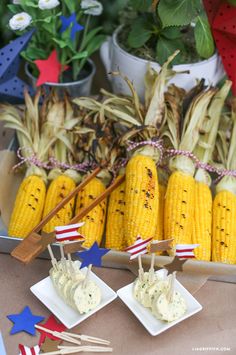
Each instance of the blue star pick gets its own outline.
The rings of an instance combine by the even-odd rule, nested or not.
[[[81,260],[82,258],[82,263],[80,267],[81,268],[91,265],[101,267],[102,261],[102,257],[111,250],[109,249],[103,248],[99,248],[99,247],[96,241],[89,250],[87,250],[82,252],[76,253]]]
[[[62,32],[63,33],[66,29],[70,27],[71,23],[72,25],[70,36],[71,40],[73,41],[75,38],[76,33],[84,29],[84,27],[78,23],[77,24],[76,17],[76,12],[72,13],[70,17],[60,16],[61,22],[62,22],[62,26],[60,32]]]
[[[22,331],[29,333],[27,334],[35,335],[36,332],[35,325],[36,324],[44,320],[44,317],[35,315],[33,315],[29,307],[27,306],[26,306],[21,313],[17,314],[7,315],[7,318],[14,323],[10,333],[12,335]]]
[[[19,69],[20,63],[20,53],[25,49],[33,34],[35,30],[33,29],[20,37],[11,42],[4,47],[0,49],[0,102],[8,101],[14,103],[22,103],[24,97],[23,90],[26,85],[22,80],[17,77]],[[28,92],[29,91],[32,96],[33,90],[29,88]]]

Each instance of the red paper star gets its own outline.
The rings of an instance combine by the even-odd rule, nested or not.
[[[226,72],[229,78],[233,82],[232,89],[235,96],[236,94],[236,61],[235,63],[236,55],[236,25],[235,21],[236,15],[236,7],[232,6],[228,3],[222,0],[214,0],[214,2],[209,0],[204,0],[205,7],[212,30],[213,35]]]
[[[37,86],[39,86],[47,82],[58,83],[59,81],[59,77],[62,71],[68,69],[68,65],[63,67],[59,61],[58,62],[57,54],[56,50],[53,50],[49,57],[45,60],[35,60],[34,62],[36,65],[40,73],[39,77],[37,81]]]
[[[51,330],[61,332],[65,330],[66,330],[66,328],[63,324],[58,322],[52,314],[44,324],[39,324],[46,328]],[[44,343],[46,337],[47,337],[54,340],[58,340],[58,338],[42,330],[39,330],[38,328],[38,330],[41,334],[39,342],[39,345],[40,347],[42,343]]]

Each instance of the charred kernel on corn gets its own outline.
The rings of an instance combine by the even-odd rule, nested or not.
[[[126,246],[132,245],[135,241],[139,234],[144,239],[155,236],[156,230],[159,195],[157,171],[155,163],[151,157],[141,155],[137,155],[132,157],[127,165],[126,170],[125,204],[124,228]]]
[[[67,196],[74,190],[76,185],[74,181],[71,177],[65,175],[61,175],[54,179],[51,183],[47,191],[44,209],[43,216],[46,216],[53,209]],[[69,223],[73,216],[75,199],[73,198],[62,208],[58,211],[56,215],[44,226],[43,231],[47,233],[53,232],[56,226],[61,226],[65,225]]]
[[[99,246],[101,242],[104,230],[106,214],[106,205],[107,201],[105,200],[98,205],[89,212],[83,219],[85,223],[78,231],[85,237],[85,241],[83,244],[83,246],[90,248],[96,240]],[[84,208],[90,205],[101,193],[105,191],[105,187],[99,178],[94,178],[78,193],[76,205],[76,215]]]
[[[236,211],[236,196],[232,193],[228,191],[224,190],[217,193],[214,199],[213,206],[213,217],[212,240],[212,260],[216,262],[220,262],[230,264],[236,264],[236,225],[235,221]]]
[[[210,188],[204,183],[195,181],[195,195],[194,216],[193,231],[192,240],[193,244],[200,244],[194,251],[196,259],[206,261],[211,261],[211,250],[212,228],[212,194]]]
[[[108,209],[107,213],[106,234],[106,240],[105,244],[106,248],[118,250],[122,250],[125,248],[124,237],[124,222],[125,200],[125,181],[121,185],[112,192],[109,198]],[[118,176],[117,179],[118,180],[123,176]]]
[[[157,213],[157,225],[156,232],[154,238],[154,240],[163,240],[164,238],[164,206],[165,202],[166,186],[159,184],[159,207]]]
[[[170,177],[168,182],[165,201],[164,222],[164,231],[165,239],[169,239],[174,238],[173,245],[178,244],[191,244],[192,239],[193,217],[194,195],[195,186],[195,182],[194,178],[190,175],[177,171],[172,173]]]
[[[31,175],[24,179],[21,184],[18,190],[14,206],[9,225],[8,232],[9,236],[23,238],[25,238],[31,231],[40,221],[42,216],[45,199],[46,191],[46,187],[44,181],[39,176]]]

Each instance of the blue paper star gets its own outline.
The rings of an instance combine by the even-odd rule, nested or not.
[[[29,307],[27,306],[26,306],[21,313],[17,314],[7,315],[7,318],[14,323],[10,333],[12,335],[22,331],[29,333],[27,334],[35,335],[36,332],[35,325],[36,324],[44,320],[44,317],[35,315],[33,315]]]
[[[0,49],[0,101],[3,102],[7,101],[14,103],[22,103],[24,96],[23,91],[26,83],[21,80],[17,76],[19,70],[20,62],[20,53],[24,50],[31,38],[35,30],[33,29],[22,36],[12,41],[4,47]],[[33,90],[28,90],[32,96]]]
[[[75,39],[76,33],[84,29],[84,27],[78,23],[77,24],[76,17],[76,12],[72,13],[70,17],[60,16],[60,17],[62,23],[61,32],[63,33],[66,29],[70,27],[71,23],[72,25],[71,30],[70,37],[72,41]]]
[[[81,260],[82,258],[82,263],[80,267],[81,268],[91,265],[100,267],[102,263],[102,257],[111,250],[109,249],[103,248],[99,248],[99,247],[96,241],[90,249],[82,252],[76,253]]]

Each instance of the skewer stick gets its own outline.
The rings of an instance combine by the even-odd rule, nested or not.
[[[79,352],[112,352],[113,350],[113,348],[100,347],[92,346],[86,346],[74,347],[58,346],[59,351],[56,351],[44,353],[44,355],[52,355],[75,354]]]
[[[48,244],[47,249],[48,247],[49,256],[50,254],[52,266],[56,269],[58,269],[58,266],[56,258],[55,258],[50,244]]]
[[[172,302],[173,298],[174,288],[176,276],[176,271],[174,271],[171,276],[170,287],[169,291],[168,292],[166,297],[168,302],[170,302],[168,303]]]
[[[143,279],[144,271],[142,266],[142,262],[141,255],[138,255],[138,259],[139,271],[139,280],[142,280]]]
[[[79,339],[82,341],[90,342],[93,343],[106,345],[110,345],[110,341],[99,338],[86,335],[80,334],[71,333],[67,332],[62,332],[63,334],[68,335],[71,337]]]
[[[65,272],[67,271],[67,265],[65,256],[64,252],[64,248],[63,243],[60,243],[59,245],[61,257],[62,267]]]
[[[92,266],[92,264],[90,264],[87,269],[87,270],[84,281],[83,282],[83,288],[85,288],[87,284],[89,276]]]
[[[62,350],[73,351],[78,351],[78,350],[86,352],[112,352],[113,350],[113,348],[107,347],[91,346],[87,346],[88,345],[79,347],[67,346],[58,346],[58,349]]]
[[[153,283],[155,274],[154,264],[155,262],[155,253],[152,253],[151,256],[151,260],[149,272],[149,282],[152,283]]]
[[[73,338],[83,340],[82,341],[90,342],[98,344],[109,345],[110,343],[110,341],[102,339],[97,337],[93,337],[88,335],[78,334],[66,332],[65,331],[61,332],[54,331],[50,329],[44,327],[37,324],[36,323],[35,328],[36,328],[44,331],[59,338],[61,336],[69,338],[72,338],[74,340]]]
[[[63,334],[63,332],[53,331],[47,328],[41,327],[43,326],[35,325],[35,328],[38,329],[45,331],[45,332],[50,334],[58,338],[63,340],[77,345],[81,345],[81,343],[80,341],[73,338],[66,334]]]

